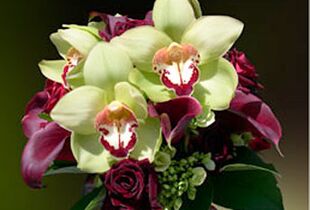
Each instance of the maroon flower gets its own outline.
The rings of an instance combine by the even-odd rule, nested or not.
[[[258,75],[256,72],[255,66],[248,60],[244,52],[239,51],[236,49],[232,49],[232,50],[228,52],[225,56],[232,64],[236,70],[238,74],[239,80],[239,84],[238,89],[239,89],[245,92],[249,92],[254,91],[257,89],[261,89],[264,87],[259,83],[257,81]]]
[[[153,25],[152,15],[151,11],[146,14],[145,19],[141,20],[128,18],[127,16],[114,16],[107,14],[103,13],[93,12],[91,14],[92,17],[98,17],[102,19],[102,21],[106,23],[106,25],[103,30],[100,31],[99,34],[105,41],[110,41],[113,37],[118,36],[122,34],[126,31],[132,28],[145,25]]]
[[[279,122],[274,114],[268,105],[264,103],[261,99],[250,93],[245,93],[241,91],[236,91],[236,96],[232,101],[230,106],[230,110],[231,114],[235,115],[235,119],[238,119],[238,123],[233,123],[244,130],[242,131],[250,131],[256,138],[249,144],[252,149],[257,150],[266,149],[270,148],[269,143],[264,140],[265,139],[269,140],[275,145],[277,149],[282,135],[282,131],[281,126]]]
[[[72,161],[74,160],[69,143],[70,132],[62,128],[54,122],[50,122],[38,116],[43,113],[48,114],[62,96],[68,92],[61,84],[47,80],[45,89],[34,96],[27,105],[25,115],[22,120],[22,125],[25,136],[29,139],[24,149],[22,156],[21,165],[22,175],[25,181],[30,187],[37,188],[43,187],[42,186],[41,180],[44,173],[52,162],[55,160],[65,160]]]
[[[113,165],[111,169],[104,175],[104,183],[106,188],[108,192],[108,196],[105,201],[104,209],[108,209],[110,210],[114,209],[127,210],[144,210],[148,209],[153,210],[161,210],[162,208],[157,200],[158,184],[157,176],[152,166],[147,159],[141,161],[137,161],[132,159],[125,159]]]
[[[169,101],[155,104],[150,104],[148,108],[149,108],[149,113],[151,117],[159,117],[161,121],[162,132],[163,132],[165,138],[168,143],[177,143],[184,135],[186,127],[191,120],[198,115],[202,113],[202,108],[199,102],[195,98],[186,96],[182,96]]]

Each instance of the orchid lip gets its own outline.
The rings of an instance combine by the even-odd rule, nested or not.
[[[113,102],[106,106],[103,111],[98,114],[96,118],[96,127],[97,131],[101,134],[99,140],[104,147],[115,157],[124,157],[128,156],[129,152],[133,149],[135,145],[137,140],[137,136],[135,130],[138,126],[137,120],[134,114],[131,110],[121,103],[117,101],[113,101]]]
[[[66,57],[67,62],[64,67],[63,70],[63,72],[61,76],[65,87],[68,88],[69,88],[69,85],[66,78],[69,72],[73,70],[76,67],[83,57],[82,55],[79,51],[74,48],[70,48],[67,53],[67,59]]]
[[[200,56],[197,50],[192,46],[188,44],[181,44],[173,43],[167,48],[163,48],[157,51],[153,59],[153,65],[154,71],[160,75],[161,82],[169,89],[171,89],[175,91],[177,95],[181,96],[184,95],[191,95],[193,91],[193,86],[198,82],[200,73],[199,70],[198,65],[200,62]]]

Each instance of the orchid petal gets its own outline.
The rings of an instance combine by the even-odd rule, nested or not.
[[[201,73],[200,79],[200,83],[195,86],[194,97],[198,99],[201,104],[208,106],[213,110],[224,110],[228,108],[231,100],[234,96],[235,91],[238,83],[238,77],[236,72],[234,68],[228,61],[221,57],[220,59],[206,64],[200,67]]]
[[[152,71],[152,60],[157,50],[169,45],[172,41],[167,35],[157,30],[153,27],[149,26],[141,26],[136,28],[128,30],[123,34],[121,36],[113,38],[111,42],[126,51],[129,56],[136,67],[142,70],[147,71]]]
[[[112,44],[103,42],[99,42],[93,49],[86,60],[84,67],[84,77],[86,85],[93,85],[104,89],[108,91],[112,91],[113,93],[114,85],[118,82],[127,81],[129,72],[132,68],[132,64],[127,54],[122,50],[116,47]]]
[[[220,57],[224,55],[231,47],[240,35],[243,29],[243,23],[236,19],[226,16],[204,16],[196,21],[187,29],[182,38],[182,43],[191,44],[198,50],[201,56],[201,62],[204,63],[211,61]]]
[[[147,107],[147,103],[144,97],[138,89],[126,82],[120,82],[115,85],[115,99],[118,101],[123,103],[129,107],[135,114],[138,120],[139,119],[143,119],[147,118],[148,114]]]
[[[149,106],[149,113],[151,117],[159,117],[161,121],[161,125],[164,136],[168,144],[173,143],[177,143],[177,141],[181,139],[184,135],[185,129],[190,120],[202,113],[202,108],[199,102],[193,97],[183,96],[184,97],[179,97],[169,101]]]
[[[162,142],[162,138],[160,126],[160,122],[158,119],[152,118],[147,118],[144,123],[140,123],[138,128],[137,129],[138,140],[136,144],[135,149],[132,151],[130,156],[138,160],[142,160],[147,158],[151,163],[154,161],[157,151],[159,151]]]
[[[196,18],[198,18],[202,16],[202,12],[199,1],[197,0],[188,0],[192,7]]]
[[[39,67],[40,69],[42,74],[47,78],[51,80],[59,83],[63,83],[63,81],[62,76],[64,67],[66,63],[65,60],[43,60],[39,63]]]
[[[282,136],[282,131],[281,126],[279,122],[274,114],[268,105],[266,104],[260,99],[254,95],[249,93],[249,94],[244,93],[241,91],[236,91],[236,95],[232,102],[230,107],[231,111],[241,117],[249,123],[251,124],[254,129],[249,129],[259,134],[259,136],[263,137],[272,141],[275,146],[278,147],[279,142]]]
[[[81,62],[79,62],[77,66],[72,69],[72,70],[68,72],[66,76],[66,80],[69,85],[69,86],[71,89],[75,89],[81,86],[85,85],[83,70],[85,62],[83,59]]]
[[[156,0],[153,9],[153,17],[154,23],[156,28],[168,34],[173,40],[177,42],[181,40],[182,35],[187,27],[195,20],[195,15],[192,6],[188,0]]]
[[[129,152],[133,150],[137,140],[136,129],[138,127],[138,123],[136,117],[132,111],[125,105],[118,101],[114,101],[106,106],[101,112],[97,114],[96,121],[96,127],[97,131],[101,133],[100,141],[105,148],[114,156],[120,158],[128,156]]]
[[[77,167],[86,172],[91,173],[103,173],[110,169],[110,162],[112,159],[112,157],[108,151],[104,149],[104,148],[99,142],[99,134],[87,135],[82,135],[74,132],[71,136],[71,148],[74,156],[78,163]]]
[[[76,29],[85,31],[91,34],[99,40],[101,40],[101,38],[99,34],[99,29],[95,27],[94,27],[90,24],[87,26],[72,24],[63,24],[62,26],[65,28]],[[100,27],[104,27],[105,25],[102,21]]]
[[[72,48],[71,44],[69,43],[61,37],[60,33],[56,32],[50,35],[50,39],[55,46],[59,54],[65,59],[66,59],[67,52],[68,52],[70,48]]]
[[[104,107],[107,104],[106,99],[106,95],[104,91],[96,87],[88,86],[82,86],[72,91],[67,94],[59,101],[51,112],[51,118],[62,126],[69,130],[77,132],[81,134],[91,134],[96,132],[95,127],[95,120],[96,116]]]
[[[22,156],[22,161],[21,163],[23,179],[28,185],[34,188],[41,188],[42,186],[41,181],[44,173],[52,162],[56,159],[58,155],[61,151],[67,138],[70,136],[70,133],[57,125],[57,124],[53,122],[48,124],[45,128],[43,128],[32,135],[24,149]]]
[[[129,77],[129,81],[135,85],[146,94],[151,101],[156,102],[162,102],[167,101],[175,97],[175,94],[172,90],[168,90],[161,82],[159,77],[156,73],[142,72],[136,69],[135,69],[130,72]]]
[[[80,30],[75,28],[71,28],[69,29],[62,29],[58,30],[59,36],[68,43],[69,43],[71,47],[76,49],[77,50],[82,54],[85,56],[88,55],[88,54],[93,47],[97,44],[98,40],[96,37],[89,33],[83,30]]]

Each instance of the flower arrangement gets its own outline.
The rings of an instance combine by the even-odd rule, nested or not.
[[[273,146],[280,153],[281,126],[270,108],[262,99],[259,94],[263,87],[259,82],[255,67],[247,58],[245,54],[232,46],[241,34],[244,26],[239,20],[226,16],[203,16],[198,0],[156,0],[152,11],[146,14],[145,20],[139,20],[120,15],[111,15],[93,12],[87,25],[63,25],[64,29],[51,34],[50,38],[61,56],[60,60],[43,60],[39,64],[42,73],[46,78],[45,88],[34,96],[28,104],[22,122],[24,133],[28,140],[22,155],[21,170],[25,182],[32,188],[42,188],[42,177],[63,173],[78,173],[87,175],[82,199],[73,206],[72,210],[93,210],[97,209],[108,210],[180,210],[195,209],[199,210],[216,209],[220,206],[232,209],[263,209],[274,210],[283,209],[281,194],[275,178],[280,175],[271,164],[265,163],[259,155],[259,151],[269,149]]]

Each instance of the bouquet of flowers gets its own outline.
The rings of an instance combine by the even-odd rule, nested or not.
[[[144,20],[133,19],[118,14],[114,16],[97,12],[91,13],[88,25],[66,25],[55,33],[51,34],[50,38],[62,58],[57,60],[44,60],[39,63],[40,71],[46,78],[45,88],[32,98],[28,104],[22,122],[24,133],[28,140],[22,155],[21,168],[24,180],[31,188],[42,188],[42,177],[63,173],[87,174],[82,198],[73,206],[71,210],[118,210],[186,210],[190,209],[201,210],[217,209],[222,207],[239,210],[283,210],[281,193],[277,185],[276,177],[280,175],[271,164],[265,163],[259,155],[259,151],[273,147],[280,152],[278,145],[281,137],[281,126],[269,106],[263,102],[258,93],[264,88],[259,82],[255,68],[243,52],[237,50],[233,45],[241,34],[244,26],[239,20],[226,16],[203,16],[199,2],[195,0],[156,0],[152,11],[146,14]]]

